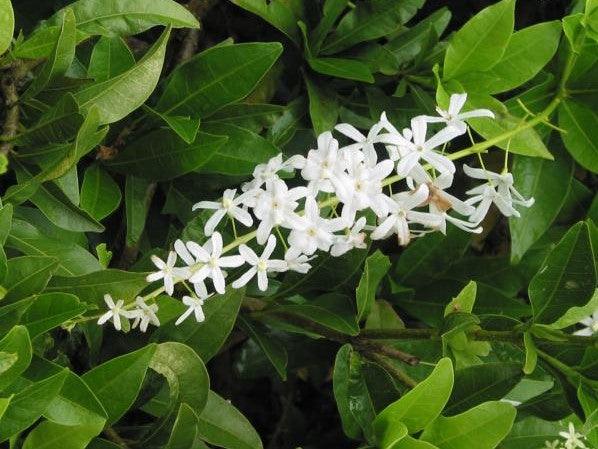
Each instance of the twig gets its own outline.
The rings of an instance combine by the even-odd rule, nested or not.
[[[123,449],[129,449],[129,447],[125,441],[112,427],[108,426],[107,426],[103,429],[104,433],[108,438],[110,440],[118,445]]]
[[[417,382],[400,369],[392,364],[386,357],[375,352],[371,352],[373,353],[362,354],[367,358],[373,361],[379,365],[387,371],[391,376],[410,388],[414,388],[417,384]]]
[[[6,108],[6,113],[2,129],[2,137],[4,141],[0,145],[0,155],[6,156],[13,150],[14,146],[12,140],[17,134],[20,116],[20,111],[18,103],[19,100],[17,88],[17,80],[14,71],[12,71],[0,80],[0,88],[4,100],[4,104]]]
[[[395,348],[390,346],[385,345],[369,340],[358,337],[353,340],[354,345],[361,352],[375,352],[393,359],[399,360],[409,365],[414,366],[419,364],[420,360],[418,357]]]

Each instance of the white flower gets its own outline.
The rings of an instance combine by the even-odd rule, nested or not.
[[[580,324],[584,325],[584,328],[573,333],[576,335],[587,336],[591,336],[596,333],[598,333],[598,309],[592,315],[585,318],[580,321]]]
[[[318,249],[324,251],[328,251],[334,240],[333,232],[343,229],[345,226],[341,219],[329,220],[321,217],[319,207],[317,201],[312,197],[306,197],[304,213],[305,227],[292,230],[288,238],[290,246],[307,255],[311,255]]]
[[[206,221],[204,228],[204,232],[206,236],[210,236],[225,215],[227,215],[232,219],[236,220],[248,227],[253,224],[253,220],[250,214],[239,206],[247,198],[247,194],[241,195],[235,198],[236,193],[236,189],[228,189],[224,191],[221,202],[205,201],[200,201],[193,206],[191,210],[202,209],[211,209],[215,210],[214,214]]]
[[[493,118],[495,117],[494,113],[487,109],[478,109],[462,113],[460,112],[465,103],[467,98],[467,93],[461,94],[452,94],[450,98],[448,110],[443,110],[438,107],[435,109],[441,117],[427,116],[420,116],[430,123],[445,123],[447,127],[450,127],[455,129],[462,133],[466,132],[467,125],[463,120],[476,117],[488,117]]]
[[[336,240],[331,248],[330,253],[333,257],[338,257],[355,248],[364,249],[367,247],[365,240],[366,234],[362,231],[366,225],[366,218],[361,216],[355,223],[351,229],[343,235],[339,236],[336,236]]]
[[[574,425],[570,422],[568,426],[568,431],[559,432],[559,435],[566,440],[564,444],[566,449],[577,449],[575,448],[583,449],[587,449],[586,445],[580,440],[584,436],[576,431]]]
[[[316,256],[309,257],[303,254],[296,248],[291,247],[285,252],[284,261],[286,265],[286,270],[298,272],[304,274],[308,272],[311,268],[311,266],[308,262]]]
[[[282,153],[281,153],[273,157],[266,163],[257,165],[253,172],[253,180],[247,183],[242,186],[242,191],[245,192],[257,189],[266,183],[280,179],[278,175],[278,171],[291,171],[299,159],[297,158],[291,158],[287,161],[283,162]]]
[[[356,154],[351,156],[348,164],[347,172],[335,182],[336,193],[338,198],[343,203],[343,207],[341,215],[346,225],[349,226],[354,222],[356,212],[370,207],[378,216],[385,216],[388,212],[386,197],[382,192],[382,181],[392,172],[394,165],[392,161],[387,159],[373,166],[369,166],[362,162]]]
[[[194,283],[202,281],[208,277],[212,279],[216,291],[222,295],[225,291],[225,286],[224,275],[221,268],[230,268],[242,266],[245,260],[239,255],[222,257],[222,238],[219,232],[214,232],[210,240],[211,244],[211,252],[207,251],[205,248],[194,242],[188,242],[187,247],[191,253],[195,256],[198,261],[205,264],[190,277],[190,281]]]
[[[179,257],[182,259],[187,266],[188,272],[190,277],[204,264],[200,261],[192,256],[186,244],[181,240],[179,239],[174,242],[174,248]],[[204,280],[197,280],[193,283],[196,294],[200,297],[208,296],[207,289]],[[209,239],[203,247],[207,252],[211,252],[211,241]]]
[[[102,325],[110,319],[112,318],[115,329],[120,331],[122,327],[121,324],[121,316],[127,321],[128,319],[133,317],[131,312],[124,309],[124,300],[118,300],[115,304],[110,294],[104,294],[104,300],[109,309],[109,310],[100,317],[97,322],[98,325]]]
[[[264,244],[267,240],[273,227],[280,226],[291,229],[296,228],[300,228],[304,226],[304,220],[294,211],[298,206],[297,200],[306,196],[308,190],[304,187],[296,187],[288,190],[286,183],[281,180],[275,180],[266,184],[266,190],[260,195],[258,203],[255,205],[254,212],[256,216],[260,221],[257,231],[257,240],[259,244]]]
[[[179,280],[188,278],[188,271],[184,268],[179,268],[175,267],[177,257],[177,253],[171,250],[165,262],[155,255],[150,256],[152,261],[159,271],[151,273],[146,277],[147,282],[152,282],[163,279],[165,292],[169,295],[172,295],[174,291],[174,284]]]
[[[450,159],[434,150],[434,149],[458,136],[459,132],[454,129],[449,127],[445,128],[426,141],[427,123],[422,117],[417,117],[411,120],[411,130],[413,134],[413,142],[408,140],[400,134],[393,134],[388,136],[387,143],[396,144],[402,153],[396,169],[399,176],[408,176],[416,166],[420,165],[422,160],[428,163],[441,173],[449,173],[451,174],[455,172],[455,165]]]
[[[545,441],[545,444],[544,449],[559,449],[561,448],[559,440],[555,440],[551,442],[549,441]]]
[[[379,123],[371,127],[367,136],[364,135],[353,126],[349,124],[343,123],[335,126],[335,129],[344,135],[356,142],[342,148],[343,151],[354,153],[362,150],[366,162],[369,166],[375,164],[377,160],[377,156],[374,145],[375,143],[379,142],[378,135],[382,127]]]
[[[380,224],[371,234],[371,239],[382,239],[387,237],[393,233],[397,234],[399,244],[403,246],[408,244],[412,236],[412,232],[409,228],[410,223],[418,223],[430,227],[438,227],[441,223],[439,217],[434,214],[414,211],[412,209],[421,206],[428,198],[429,189],[426,184],[422,184],[415,192],[402,192],[392,196],[389,202],[390,215],[382,220]]]
[[[239,288],[245,286],[257,273],[258,282],[258,286],[261,291],[265,291],[268,286],[268,280],[267,273],[273,271],[286,271],[287,267],[286,263],[281,260],[269,260],[275,248],[276,244],[276,238],[272,235],[270,235],[261,256],[259,258],[252,249],[243,244],[239,246],[239,251],[244,260],[252,267],[238,279],[232,283],[233,288]]]
[[[339,175],[344,169],[344,161],[339,153],[337,140],[333,138],[331,132],[324,132],[317,137],[318,148],[310,150],[304,161],[301,172],[301,176],[308,181],[308,189],[311,194],[315,194],[319,191],[330,192],[334,192],[334,187],[330,179],[337,179]]]
[[[160,322],[156,314],[159,308],[157,304],[147,305],[142,297],[138,296],[135,301],[136,305],[136,309],[135,309],[130,312],[131,316],[134,320],[132,327],[134,330],[139,324],[139,327],[142,332],[146,332],[147,328],[150,323],[156,326],[160,326]]]
[[[175,325],[179,325],[192,314],[194,314],[196,320],[199,324],[205,320],[205,316],[202,308],[205,301],[208,297],[199,297],[183,296],[182,301],[189,308],[176,320]]]
[[[381,134],[377,139],[384,143],[389,142],[395,142],[395,144],[389,144],[385,145],[387,151],[391,160],[394,161],[398,161],[401,157],[409,152],[409,146],[405,146],[404,142],[410,143],[413,137],[412,129],[405,128],[402,133],[395,127],[390,122],[387,117],[384,111],[380,118],[380,125],[391,134]],[[399,135],[400,139],[398,140],[392,137],[394,135]],[[399,142],[403,142],[403,144],[399,144]]]
[[[469,190],[466,193],[473,196],[464,202],[469,205],[478,204],[477,209],[470,217],[470,222],[479,223],[487,213],[491,204],[494,203],[498,208],[502,214],[508,217],[513,216],[520,217],[520,213],[514,208],[514,205],[520,205],[526,207],[531,207],[535,200],[532,198],[526,200],[513,186],[513,177],[511,173],[500,174],[481,169],[471,168],[464,164],[463,167],[465,173],[469,176],[475,179],[484,179],[488,182]]]

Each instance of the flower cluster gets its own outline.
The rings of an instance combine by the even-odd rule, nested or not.
[[[228,283],[227,270],[248,268],[228,285],[239,289],[256,277],[259,290],[267,291],[270,276],[284,271],[308,272],[317,251],[327,252],[336,257],[356,248],[366,248],[367,232],[372,240],[385,239],[395,235],[399,245],[407,245],[412,239],[433,231],[446,232],[447,222],[467,232],[479,233],[482,229],[480,225],[493,203],[506,216],[519,216],[516,206],[531,207],[533,199],[525,200],[513,186],[513,176],[508,172],[494,173],[482,168],[463,167],[464,174],[483,183],[466,192],[469,198],[461,200],[447,191],[452,185],[457,169],[446,147],[449,142],[467,132],[466,120],[475,117],[494,117],[491,111],[482,109],[461,113],[467,94],[451,95],[448,111],[437,109],[439,116],[420,116],[413,118],[409,128],[399,131],[383,113],[365,136],[350,124],[339,124],[334,128],[349,144],[342,147],[330,131],[317,137],[317,148],[309,150],[306,156],[297,155],[283,161],[282,153],[254,169],[253,179],[241,186],[240,193],[235,189],[225,190],[220,201],[201,201],[192,208],[214,211],[203,227],[208,240],[200,246],[198,242],[177,240],[166,261],[151,257],[158,270],[147,277],[148,282],[163,281],[161,290],[172,296],[177,282],[192,283],[194,295],[182,298],[188,309],[177,321],[177,325],[193,314],[198,323],[204,320],[202,305],[214,292],[223,294]],[[148,324],[158,324],[154,307],[136,301],[134,310],[126,310],[120,300],[115,304],[111,300],[106,302],[111,310],[99,319],[100,324],[111,318],[118,329],[121,319],[134,318],[144,331]],[[232,221],[236,236],[235,221],[246,227],[254,227],[257,244],[264,247],[260,254],[245,244],[252,239],[242,236],[224,247],[221,233],[216,230],[225,218]],[[273,256],[278,243],[286,248],[280,260]],[[298,172],[302,182],[286,182]],[[441,128],[430,135],[430,126]],[[224,255],[237,249],[238,254]],[[400,190],[392,184],[402,183]]]
[[[559,436],[563,438],[565,441],[558,440],[550,441],[546,441],[544,447],[547,449],[588,449],[584,442],[584,436],[576,431],[574,424],[570,422],[568,425],[568,431],[563,431],[559,432]]]

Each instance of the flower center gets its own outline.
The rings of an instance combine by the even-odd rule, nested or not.
[[[257,265],[257,269],[260,271],[266,271],[267,269],[267,261],[263,259],[259,259]]]
[[[222,203],[224,209],[229,209],[232,205],[232,201],[228,198],[223,198]]]
[[[215,257],[210,257],[209,262],[208,260],[208,265],[212,268],[214,268],[218,266],[218,259]]]
[[[313,227],[312,227],[308,229],[307,234],[312,237],[315,237],[317,234],[317,230]]]
[[[598,321],[594,321],[591,326],[591,329],[593,333],[597,333],[598,331]]]

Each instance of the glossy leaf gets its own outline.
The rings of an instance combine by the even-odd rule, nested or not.
[[[165,449],[196,449],[195,443],[197,432],[197,417],[193,408],[183,402],[179,408],[175,421],[172,428],[172,431]]]
[[[568,155],[559,152],[555,161],[551,161],[544,159],[515,156],[512,171],[517,190],[526,198],[534,197],[535,201],[532,208],[520,208],[521,217],[509,219],[509,226],[511,237],[511,258],[512,262],[518,262],[532,245],[550,228],[564,204],[571,187],[573,176],[574,165]]]
[[[256,165],[266,162],[272,157],[280,153],[279,149],[267,140],[252,131],[242,128],[231,123],[208,123],[203,125],[202,129],[208,133],[220,136],[224,136],[227,138],[224,142],[207,162],[198,168],[201,173],[217,173],[229,175],[248,175],[252,173]],[[246,150],[251,147],[251,151]]]
[[[338,109],[336,93],[308,76],[306,76],[305,80],[309,98],[309,111],[312,123],[316,134],[318,135],[326,131],[331,131],[337,123],[338,113]]]
[[[503,0],[482,10],[472,18],[459,30],[452,36],[447,49],[444,64],[444,79],[455,78],[464,73],[489,70],[497,63],[505,52],[513,31],[515,0]]]
[[[233,3],[248,11],[258,15],[282,32],[297,44],[300,40],[299,35],[299,31],[297,27],[297,18],[291,7],[284,0],[274,0],[270,1],[264,0],[233,0]]]
[[[7,272],[3,284],[6,291],[3,301],[6,302],[15,301],[40,292],[44,289],[58,265],[58,260],[52,257],[36,256],[21,256],[9,260],[7,264]]]
[[[94,46],[90,58],[89,66],[87,71],[89,76],[93,78],[97,82],[101,82],[117,76],[130,69],[135,63],[135,59],[129,48],[125,42],[121,37],[108,37],[102,36]]]
[[[166,180],[174,178],[197,169],[210,160],[225,143],[228,138],[221,136],[216,136],[202,132],[198,133],[195,140],[192,144],[188,144],[168,129],[159,129],[137,140],[120,153],[118,157],[105,164],[114,171],[152,180]]]
[[[171,0],[154,0],[149,3],[143,0],[112,0],[107,2],[100,0],[80,0],[68,6],[74,10],[78,29],[87,34],[92,35],[96,34],[104,36],[127,36],[137,34],[157,25],[170,26],[174,28],[198,28],[199,24],[193,15],[183,6]],[[61,10],[49,21],[51,25],[58,20],[65,10]]]
[[[125,198],[126,230],[126,238],[127,244],[132,245],[136,244],[144,231],[146,218],[155,186],[150,180],[129,175],[126,179],[125,188]]]
[[[112,359],[84,374],[81,378],[91,389],[107,412],[108,424],[114,423],[131,407],[139,392],[151,360],[156,350],[156,345],[152,344],[138,350]]]
[[[351,59],[333,58],[309,58],[308,61],[310,67],[318,73],[335,77],[359,81],[369,83],[373,83],[374,79],[367,65],[359,61]]]
[[[250,423],[232,404],[210,390],[208,400],[205,408],[198,417],[198,422],[197,426],[199,436],[205,441],[213,445],[227,449],[262,449],[263,445],[259,436]]]
[[[107,172],[98,165],[91,165],[86,169],[81,190],[81,208],[86,211],[97,220],[101,220],[116,210],[120,204],[121,198],[121,192],[118,185]]]
[[[100,82],[95,83],[78,91],[75,96],[82,111],[86,111],[93,106],[99,109],[101,124],[111,123],[120,120],[143,104],[154,90],[160,76],[170,29],[168,28],[160,37],[137,64],[119,75]]]
[[[286,372],[288,361],[288,355],[285,347],[274,338],[274,336],[267,334],[265,330],[261,328],[254,322],[250,321],[242,315],[238,316],[240,326],[262,350],[282,380],[286,380],[287,376]]]
[[[558,320],[571,306],[583,306],[591,299],[596,287],[596,257],[592,246],[588,224],[581,222],[573,226],[569,230],[549,254],[543,263],[541,268],[531,281],[528,291],[533,310],[534,322],[550,324]]]
[[[81,314],[86,310],[85,306],[81,305],[77,297],[66,293],[48,293],[39,295],[21,318],[21,324],[27,327],[30,335],[33,338]]]
[[[10,356],[11,363],[0,371],[0,391],[11,384],[21,373],[27,369],[31,361],[32,353],[31,341],[26,327],[22,326],[14,326],[0,341],[0,352]]]
[[[357,309],[357,317],[358,321],[368,314],[375,299],[376,291],[380,282],[389,270],[390,264],[389,258],[378,250],[366,259],[363,273],[356,291]]]
[[[374,422],[374,428],[378,438],[382,435],[387,435],[387,429],[391,428],[395,423],[400,422],[406,425],[409,435],[423,429],[438,416],[449,399],[453,385],[453,371],[451,359],[445,358],[439,361],[430,375],[402,397],[379,413]]]
[[[502,399],[520,381],[523,376],[521,364],[513,363],[493,362],[470,366],[466,368],[455,371],[454,386],[450,397],[445,409],[444,414],[449,416],[463,412],[473,407],[486,401]]]
[[[485,402],[459,415],[447,418],[440,416],[429,426],[425,429],[420,439],[432,443],[440,449],[461,449],[465,447],[475,447],[481,449],[494,449],[509,432],[513,424],[516,413],[515,409],[512,405],[502,402]]]
[[[85,426],[68,426],[62,425],[49,421],[42,421],[28,434],[23,445],[23,449],[82,449],[86,448],[91,439],[96,436],[101,432],[101,427],[89,425]]]
[[[212,114],[222,107],[240,100],[248,95],[272,66],[282,52],[282,46],[278,43],[246,43],[240,44],[213,47],[197,55],[176,69],[169,78],[162,95],[156,107],[158,111],[166,115],[179,115],[204,118]]]
[[[568,151],[579,164],[595,173],[598,173],[598,116],[595,111],[578,102],[569,99],[561,103],[559,110],[559,126],[567,132],[561,136]]]
[[[172,342],[158,344],[149,365],[151,369],[163,375],[168,380],[170,398],[173,405],[183,402],[190,405],[196,413],[200,413],[206,404],[209,388],[209,379],[207,370],[203,362],[193,349],[181,343]]]

